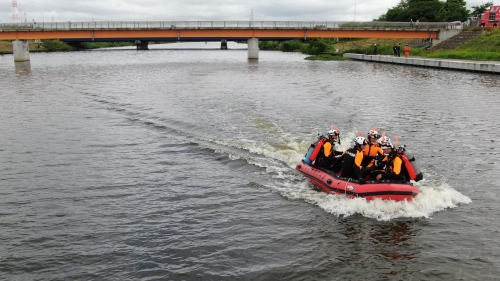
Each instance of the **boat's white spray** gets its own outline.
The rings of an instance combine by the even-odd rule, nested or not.
[[[421,190],[420,194],[410,202],[404,201],[399,202],[378,200],[368,201],[362,198],[351,199],[343,195],[328,194],[315,190],[314,185],[307,180],[299,171],[291,172],[290,169],[295,170],[295,166],[305,155],[314,137],[309,140],[301,139],[294,139],[289,136],[282,136],[283,143],[275,145],[246,140],[242,140],[237,143],[233,142],[229,143],[224,142],[224,146],[233,146],[250,152],[250,156],[231,156],[237,158],[244,158],[250,164],[265,168],[267,173],[276,180],[266,186],[277,192],[287,199],[294,200],[303,200],[314,205],[335,216],[344,217],[358,214],[370,218],[381,220],[389,220],[399,218],[431,218],[433,213],[460,206],[462,204],[471,204],[472,200],[448,185],[442,177],[425,168],[425,163],[421,163],[423,167],[424,179],[414,184]],[[341,134],[343,145],[336,148],[338,150],[344,150],[350,147],[352,139],[358,134],[353,131]]]

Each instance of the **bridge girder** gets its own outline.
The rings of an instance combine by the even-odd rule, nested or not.
[[[83,30],[46,30],[35,29],[27,31],[0,31],[0,40],[12,40],[57,39],[65,41],[78,41],[82,42],[91,41],[132,41],[137,40],[160,41],[219,41],[223,39],[231,41],[242,41],[252,38],[259,38],[259,40],[273,40],[280,41],[294,39],[325,38],[392,38],[415,39],[438,39],[439,30],[402,30],[380,29],[161,29],[147,30],[143,29],[135,30],[131,29]]]

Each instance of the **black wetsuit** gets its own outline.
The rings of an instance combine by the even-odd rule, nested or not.
[[[345,151],[341,157],[343,158],[343,164],[341,174],[342,178],[343,177],[351,178],[357,180],[363,177],[363,169],[361,165],[363,158],[363,151],[359,149],[355,148],[350,148]]]
[[[328,169],[332,169],[332,168],[335,163],[337,159],[335,156],[338,155],[342,154],[342,152],[337,151],[333,148],[335,148],[335,143],[329,140],[325,142],[321,148],[315,161],[315,165],[321,167],[327,168]]]

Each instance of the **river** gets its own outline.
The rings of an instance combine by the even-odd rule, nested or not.
[[[17,280],[496,280],[500,274],[500,199],[495,195],[499,188],[499,140],[500,84],[497,75],[350,61],[306,61],[303,54],[260,50],[258,61],[248,60],[246,45],[229,42],[229,50],[219,50],[219,42],[151,45],[149,51],[135,51],[131,47],[77,52],[31,53],[29,63],[14,63],[12,55],[0,55],[0,280]],[[413,152],[424,174],[424,180],[416,184],[422,191],[412,202],[369,201],[319,192],[294,168],[318,134],[325,134],[332,124],[341,130],[341,149],[346,149],[359,130],[365,133],[377,126],[391,138],[395,136]]]

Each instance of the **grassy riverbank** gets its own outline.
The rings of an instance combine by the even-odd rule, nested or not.
[[[262,50],[277,50],[285,52],[300,52],[311,56],[305,58],[308,60],[347,60],[340,56],[344,53],[350,53],[373,54],[374,44],[377,44],[377,53],[381,55],[393,55],[393,44],[401,44],[402,48],[410,39],[342,39],[339,41],[335,41],[332,39],[315,39],[304,42],[300,40],[293,40],[282,42],[260,42],[258,47]],[[414,55],[418,55],[422,52],[424,52],[423,49],[415,49]]]
[[[337,61],[350,60],[349,58],[346,58],[341,55],[335,54],[319,54],[321,55],[317,55],[309,56],[304,59],[309,60],[333,61]]]
[[[483,34],[472,40],[460,46],[453,50],[439,51],[434,52],[425,50],[421,48],[411,48],[411,56],[419,56],[431,58],[444,58],[470,60],[487,61],[500,61],[500,29],[485,28]],[[398,39],[365,39],[349,42],[343,42],[332,45],[342,53],[346,52],[357,53],[366,53],[373,50],[373,44],[377,43],[378,47],[377,53],[384,55],[392,55],[393,42],[389,41],[401,42],[402,48],[408,40]]]
[[[445,51],[440,51],[425,53],[421,56],[432,58],[439,58],[462,59],[467,60],[490,61],[500,61],[500,29],[485,29],[483,34],[453,50]]]
[[[12,54],[12,42],[8,41],[0,41],[0,54]],[[38,44],[34,43],[29,43],[29,48],[30,52],[33,52],[40,51],[40,49],[38,49]]]
[[[393,55],[393,48],[394,44],[401,44],[401,48],[404,48],[405,44],[411,41],[410,39],[358,39],[335,41],[331,39],[322,39],[312,43],[295,40],[283,42],[261,42],[260,48],[266,50],[278,50],[286,52],[301,52],[312,56],[305,58],[311,60],[339,60],[338,56],[323,55],[329,53],[334,54],[353,53],[362,54],[373,54],[374,44],[378,44],[377,53],[381,55]],[[500,29],[491,29],[485,28],[483,34],[453,50],[431,52],[422,48],[411,48],[411,56],[418,56],[432,58],[448,58],[469,60],[490,61],[500,61]]]
[[[74,46],[70,45],[58,40],[44,40],[39,43],[31,42],[28,43],[30,52],[43,52],[66,51],[71,51],[88,49],[92,49],[113,47],[130,46],[134,46],[134,43],[130,42],[88,42],[80,43]],[[8,41],[0,41],[0,54],[12,54],[12,42]]]

